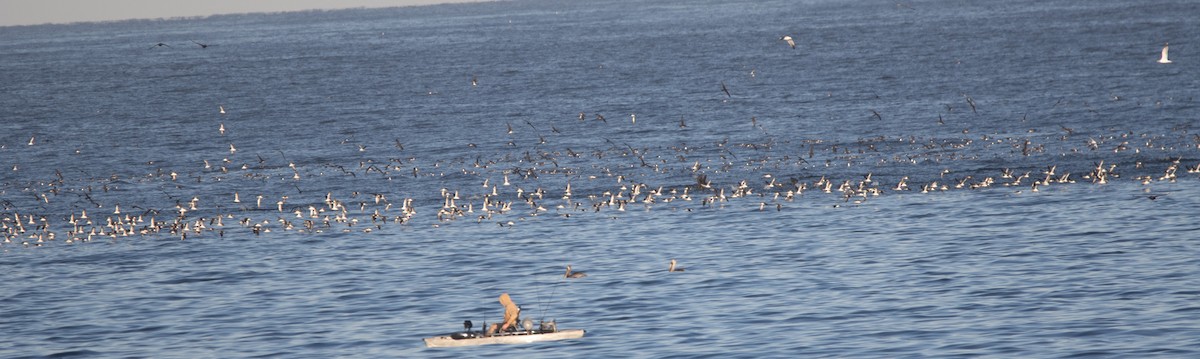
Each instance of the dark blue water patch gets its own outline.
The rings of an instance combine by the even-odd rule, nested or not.
[[[936,348],[939,351],[945,350],[958,355],[955,356],[976,356],[982,354],[1000,354],[1000,352],[1011,352],[1013,348],[1011,347],[1006,349],[1002,348],[994,348],[999,343],[993,342],[975,342],[971,343],[957,343],[943,346]]]
[[[74,350],[59,352],[48,354],[44,357],[51,358],[69,358],[90,357],[103,356],[105,353],[89,350],[83,349],[81,350]]]
[[[299,354],[297,352],[287,351],[274,351],[272,352],[259,354],[255,353],[247,357],[254,358],[284,358],[295,357]]]
[[[228,273],[220,272],[202,272],[200,273],[175,276],[174,278],[155,282],[152,284],[165,285],[174,285],[198,283],[218,281],[224,280],[228,278]]]
[[[127,329],[123,332],[128,333],[150,333],[162,331],[171,328],[171,326],[161,325],[152,325]]]
[[[1104,357],[1113,356],[1119,354],[1119,351],[1112,350],[1098,349],[1089,349],[1091,350],[1086,350],[1070,353],[1064,356],[1068,358],[1083,358]]]

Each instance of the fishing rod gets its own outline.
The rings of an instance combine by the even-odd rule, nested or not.
[[[538,299],[539,308],[541,312],[539,316],[539,322],[544,322],[545,315],[549,308],[548,309],[549,304],[552,300],[557,290],[557,287],[566,279],[564,278],[555,282],[552,288],[550,296],[546,301],[541,301],[540,290],[540,285],[536,286],[535,289]]]

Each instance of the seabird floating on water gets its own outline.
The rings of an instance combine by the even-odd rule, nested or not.
[[[680,267],[676,267],[677,263],[675,259],[671,259],[668,271],[671,272],[680,272],[685,271],[685,268]]]
[[[571,266],[567,264],[566,268],[566,272],[564,276],[566,278],[583,278],[587,276],[588,275],[584,272],[573,272]]]

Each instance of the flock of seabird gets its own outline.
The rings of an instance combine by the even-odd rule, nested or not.
[[[703,145],[678,144],[664,148],[641,148],[605,139],[607,147],[580,151],[531,149],[521,158],[486,159],[482,155],[462,168],[451,169],[449,163],[435,162],[432,169],[418,166],[413,158],[385,162],[361,161],[356,168],[326,163],[308,165],[337,169],[346,176],[444,176],[449,172],[479,178],[475,185],[439,189],[431,196],[410,193],[407,198],[382,188],[365,188],[347,193],[242,194],[232,189],[219,201],[211,193],[189,195],[167,208],[128,202],[122,212],[122,203],[104,203],[92,197],[95,191],[108,191],[109,185],[69,179],[60,172],[24,189],[9,188],[4,191],[30,194],[38,206],[23,206],[5,199],[0,217],[0,246],[38,246],[52,242],[71,243],[130,237],[187,239],[202,236],[222,237],[230,231],[259,235],[274,233],[374,232],[390,224],[428,223],[435,227],[462,220],[512,227],[516,222],[547,213],[566,218],[581,214],[661,207],[687,211],[716,207],[738,200],[750,201],[761,211],[780,210],[807,193],[837,194],[837,202],[859,204],[888,192],[932,192],[1000,186],[1036,192],[1054,184],[1085,182],[1104,184],[1120,177],[1120,170],[1131,167],[1143,173],[1133,176],[1140,184],[1176,180],[1180,172],[1200,174],[1200,164],[1183,163],[1181,157],[1173,157],[1158,174],[1145,173],[1155,164],[1097,162],[1077,175],[1050,163],[1042,169],[1003,169],[993,174],[977,173],[958,175],[948,169],[920,178],[890,173],[886,176],[870,171],[840,178],[812,173],[818,168],[853,168],[857,165],[893,166],[918,165],[937,166],[944,161],[979,159],[968,149],[982,147],[1024,158],[1053,151],[1067,154],[1135,151],[1176,152],[1200,148],[1200,135],[1192,135],[1192,143],[1173,142],[1160,135],[1123,132],[1078,138],[1072,129],[1063,127],[1060,135],[1042,137],[992,134],[976,135],[964,128],[960,138],[876,137],[849,143],[810,139],[794,142],[735,143],[729,140]],[[204,171],[243,172],[247,178],[302,181],[302,166],[290,161],[283,173],[253,173],[251,164],[236,164],[228,158],[215,165],[204,159]],[[175,171],[160,169],[145,180],[167,183],[186,180]],[[540,176],[558,178],[561,187],[546,187]],[[589,157],[595,159],[572,168],[566,162]],[[976,101],[964,94],[967,105],[976,113]],[[567,267],[566,278],[586,276]],[[234,144],[228,143],[229,158],[240,152]],[[222,138],[229,129],[222,121],[217,131]],[[1170,63],[1165,45],[1159,63]],[[38,146],[37,136],[30,136],[26,147]],[[794,47],[794,39],[787,34],[779,39]],[[644,125],[633,113],[629,125]],[[511,136],[515,128],[508,122],[503,132]],[[594,120],[608,124],[603,115],[595,112]],[[723,82],[719,86],[726,97],[732,96]],[[416,220],[421,212],[430,214],[424,222]],[[72,201],[66,192],[76,193],[81,200]],[[590,118],[585,112],[579,112],[580,123]],[[227,114],[224,104],[217,109],[221,116]],[[681,271],[672,259],[670,271]],[[679,130],[689,130],[680,117]],[[646,178],[658,178],[662,183],[648,183]],[[547,143],[546,136],[539,134],[539,144]],[[479,80],[472,75],[471,86],[477,86]],[[876,121],[884,118],[872,109]],[[370,147],[359,143],[360,153]],[[70,201],[54,207],[53,201]],[[71,209],[67,214],[52,209]],[[753,128],[762,126],[751,118]],[[405,150],[397,138],[396,148]],[[258,155],[259,165],[267,161]]]

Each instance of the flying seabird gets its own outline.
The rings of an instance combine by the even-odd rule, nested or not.
[[[207,48],[209,45],[197,42],[193,40],[191,41],[196,44],[202,48]]]
[[[731,97],[730,91],[727,88],[724,82],[723,81],[719,84],[721,84],[721,88],[723,92],[728,96],[726,97]]]
[[[1169,60],[1168,55],[1169,43],[1165,43],[1164,46],[1161,51],[1161,56],[1157,63],[1168,64],[1173,62]]]
[[[786,41],[789,46],[793,49],[797,48],[793,39],[790,35],[785,35],[780,38],[780,40]]]
[[[148,48],[151,49],[152,49],[156,47],[171,47],[170,45],[160,42]]]

